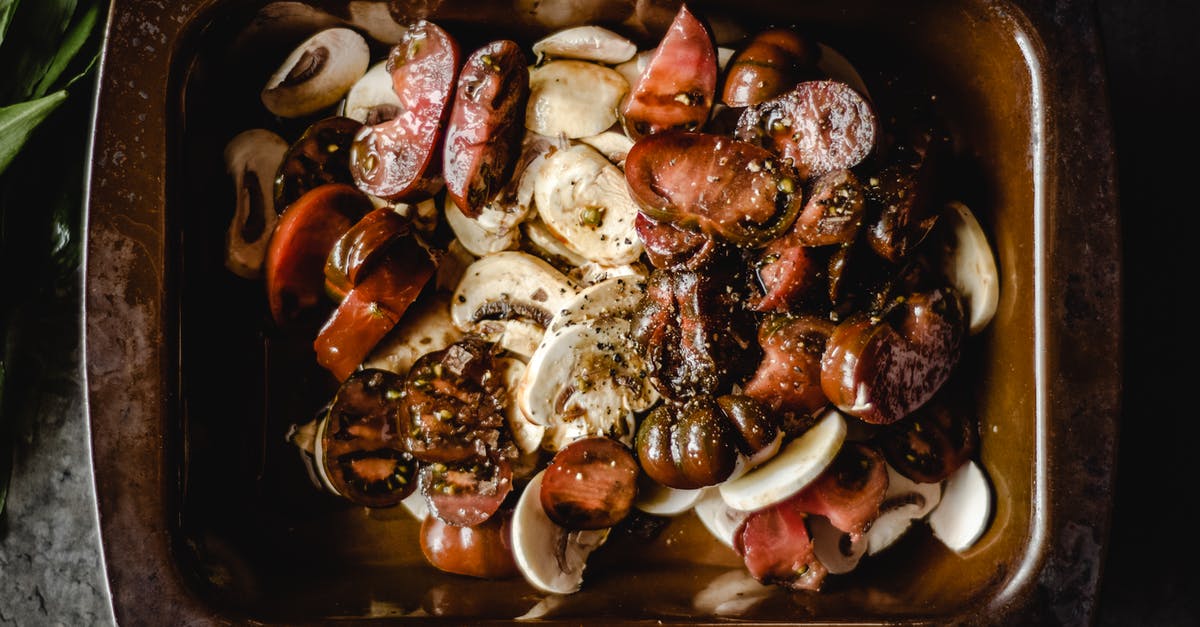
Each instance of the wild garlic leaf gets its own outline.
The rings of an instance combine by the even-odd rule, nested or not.
[[[57,51],[43,76],[33,90],[32,97],[39,98],[55,88],[66,88],[88,70],[95,58],[95,52],[82,70],[65,84],[56,85],[56,83],[84,47],[98,48],[98,37],[93,41],[93,45],[88,46],[94,35],[98,35],[95,27],[100,20],[104,3],[99,0],[93,0],[77,9]]]
[[[0,49],[0,68],[4,68],[0,76],[0,104],[9,104],[29,100],[48,69],[53,62],[76,8],[77,0],[22,0],[11,18],[14,28],[10,28]]]
[[[11,22],[12,16],[18,4],[18,0],[0,0],[0,44],[2,44],[6,33]]]
[[[66,90],[60,90],[41,98],[0,108],[0,175],[4,172],[27,141],[35,128],[63,103],[67,96]]]

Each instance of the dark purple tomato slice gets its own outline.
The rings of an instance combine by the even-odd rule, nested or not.
[[[850,442],[845,445],[822,475],[802,491],[787,501],[793,508],[805,513],[825,516],[833,526],[853,536],[862,534],[878,516],[888,485],[888,477],[884,458],[878,450],[866,444]]]
[[[791,162],[800,177],[806,180],[834,170],[851,168],[866,158],[875,147],[877,132],[876,117],[867,102],[852,88],[840,81],[806,81],[780,96],[746,109],[739,120],[736,136],[742,140],[758,143]]]
[[[817,558],[813,550],[813,543],[807,528],[804,513],[792,507],[788,500],[749,515],[734,536],[734,548],[741,555],[750,574],[762,583],[780,585],[797,590],[819,590],[827,573],[826,569]]]
[[[836,326],[824,317],[810,316],[770,318],[760,326],[758,341],[763,351],[763,359],[755,373],[744,386],[744,393],[762,403],[773,412],[808,415],[824,407],[828,402],[821,386],[821,360],[830,336]]]
[[[978,438],[975,421],[958,404],[945,401],[944,394],[934,399],[905,420],[892,425],[879,437],[879,443],[888,461],[896,471],[915,482],[934,483],[944,480],[971,458],[977,448]]]
[[[668,130],[697,131],[707,120],[713,105],[717,80],[717,61],[712,39],[705,25],[683,4],[636,84],[632,88],[622,110],[626,131],[633,139]]]
[[[445,464],[436,462],[422,467],[420,471],[420,486],[432,514],[447,524],[463,527],[469,527],[481,524],[497,512],[512,488],[512,470],[508,461],[483,458]]]
[[[350,147],[362,124],[353,119],[342,117],[331,117],[312,124],[305,132],[287,151],[276,175],[274,186],[275,208],[280,213],[307,192],[322,185],[332,183],[355,184],[349,168]]]
[[[625,175],[631,194],[648,217],[682,228],[720,237],[740,246],[759,246],[783,234],[791,225],[802,206],[802,194],[796,173],[771,152],[752,144],[715,135],[670,131],[639,139],[627,155]]]
[[[820,51],[812,42],[791,29],[769,29],[756,34],[744,48],[734,55],[729,64],[723,89],[722,102],[731,107],[743,107],[758,104],[784,93],[792,88],[804,77],[815,74],[815,64]]]
[[[457,526],[449,524],[434,516],[426,517],[422,524],[420,540],[422,552],[430,564],[444,572],[486,579],[496,579],[516,576],[519,572],[513,556],[511,542],[512,510],[501,510],[481,524],[473,526]]]
[[[404,380],[389,372],[378,370],[363,370],[341,384],[327,415],[327,425],[322,438],[323,458],[317,461],[323,465],[331,485],[344,497],[358,504],[373,507],[383,507],[395,505],[412,493],[416,485],[416,462],[407,451],[403,439],[396,429]]]
[[[504,415],[507,395],[502,376],[498,376],[493,360],[493,345],[476,338],[466,338],[443,350],[427,354],[418,359],[407,376],[404,421],[402,425],[410,452],[421,461],[446,463],[485,458],[509,453],[511,444]]]
[[[762,295],[752,300],[749,306],[757,312],[785,312],[819,297],[826,271],[822,253],[800,243],[794,229],[782,237],[774,239],[763,248],[756,264],[759,281],[764,291]]]
[[[373,208],[370,199],[355,188],[342,184],[329,184],[311,190],[294,203],[283,213],[269,242],[265,262],[265,282],[270,310],[276,323],[283,324],[295,320],[302,312],[312,309],[322,301],[325,263],[334,245],[359,218]]]
[[[719,245],[714,239],[705,234],[678,228],[667,222],[656,221],[639,212],[635,222],[636,230],[651,264],[658,268],[682,268],[696,270],[703,266],[716,256]]]
[[[388,67],[392,74],[394,89],[401,102],[401,112],[396,118],[375,126],[364,127],[355,137],[350,156],[350,168],[358,187],[369,193],[389,200],[411,200],[429,197],[441,187],[440,159],[435,159],[450,106],[459,64],[459,50],[456,42],[437,25],[421,20],[410,26],[389,56]]]
[[[852,242],[862,227],[865,211],[864,189],[856,177],[848,170],[840,169],[824,174],[815,180],[804,207],[799,215],[793,228],[800,243],[809,246],[827,246]]]
[[[504,187],[519,151],[525,105],[529,90],[529,75],[526,58],[518,45],[511,41],[503,40],[489,43],[469,56],[461,72],[447,130],[442,168],[449,196],[467,217],[472,217]]]
[[[607,437],[590,437],[575,441],[558,451],[544,473],[541,486],[540,499],[547,516],[564,528],[578,530],[595,530],[613,527],[630,513],[637,491],[638,464],[627,447]]]

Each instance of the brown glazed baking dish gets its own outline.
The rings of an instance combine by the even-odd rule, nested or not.
[[[236,43],[264,1],[204,0],[113,0],[99,96],[88,216],[86,354],[90,417],[104,548],[116,615],[124,624],[305,623],[340,618],[443,616],[449,624],[507,621],[528,611],[543,598],[520,580],[488,582],[447,575],[428,567],[417,548],[416,525],[398,510],[363,510],[313,491],[284,431],[327,398],[331,384],[297,345],[268,328],[260,285],[239,280],[222,268],[223,231],[231,213],[232,188],[222,170],[221,148],[237,132],[269,121],[256,100],[262,79],[304,32],[301,28]],[[1119,250],[1110,128],[1090,3],[974,0],[695,1],[697,13],[731,17],[746,25],[797,24],[850,57],[871,83],[933,90],[966,165],[954,191],[975,210],[992,236],[1001,269],[1001,301],[994,325],[977,339],[969,368],[982,431],[982,459],[996,490],[995,519],[982,541],[962,557],[946,551],[922,527],[850,576],[831,579],[820,594],[778,592],[740,617],[753,623],[964,624],[1086,623],[1094,606],[1108,526],[1119,397]],[[696,609],[692,599],[715,578],[742,565],[737,557],[711,540],[690,514],[675,520],[653,544],[619,538],[593,557],[583,591],[557,604],[548,623],[722,622]],[[534,36],[511,25],[520,15],[509,2],[432,2],[418,4],[477,37]]]

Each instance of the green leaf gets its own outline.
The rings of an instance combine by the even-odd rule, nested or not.
[[[0,68],[5,68],[0,78],[0,105],[25,101],[33,96],[34,90],[53,62],[76,8],[77,0],[31,0],[20,2],[11,19],[11,26],[0,49]]]
[[[18,0],[0,0],[0,43],[2,43],[9,26],[11,22],[12,16],[18,4]]]
[[[63,103],[67,96],[65,89],[35,100],[0,108],[0,175],[4,172],[27,141],[35,128]]]
[[[72,61],[90,40],[93,44],[92,48],[98,48],[99,37],[93,37],[96,25],[100,19],[103,1],[93,1],[76,12],[58,50],[43,76],[34,89],[32,95],[36,98],[44,95],[51,90]],[[89,70],[98,53],[97,49],[83,71],[58,88],[66,88]]]

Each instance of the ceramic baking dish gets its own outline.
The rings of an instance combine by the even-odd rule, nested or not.
[[[113,0],[98,106],[88,224],[86,321],[89,406],[105,556],[117,617],[127,625],[254,621],[289,624],[339,618],[446,616],[448,622],[507,621],[544,601],[522,581],[486,582],[442,574],[427,566],[418,549],[417,527],[400,509],[366,511],[321,495],[309,486],[296,452],[283,439],[288,424],[306,418],[333,390],[303,347],[267,327],[261,288],[223,271],[221,244],[233,192],[222,170],[221,147],[238,131],[268,122],[256,99],[261,80],[304,29],[235,44],[263,2]],[[758,623],[1018,623],[1031,620],[1086,621],[1093,605],[1107,532],[1119,392],[1119,265],[1111,138],[1092,18],[1083,3],[1045,3],[972,0],[930,1],[695,2],[698,12],[725,15],[747,25],[797,23],[856,62],[871,85],[892,79],[935,91],[966,166],[955,192],[976,211],[993,238],[1002,273],[1000,312],[969,363],[982,432],[982,457],[996,490],[995,520],[980,543],[962,557],[946,551],[922,528],[851,576],[831,579],[822,594],[775,594],[740,617]],[[688,516],[676,519],[653,544],[620,537],[593,558],[582,593],[541,606],[565,624],[717,621],[694,604],[697,593],[741,563]],[[415,2],[480,38],[532,34],[509,27],[518,14],[499,3]]]

